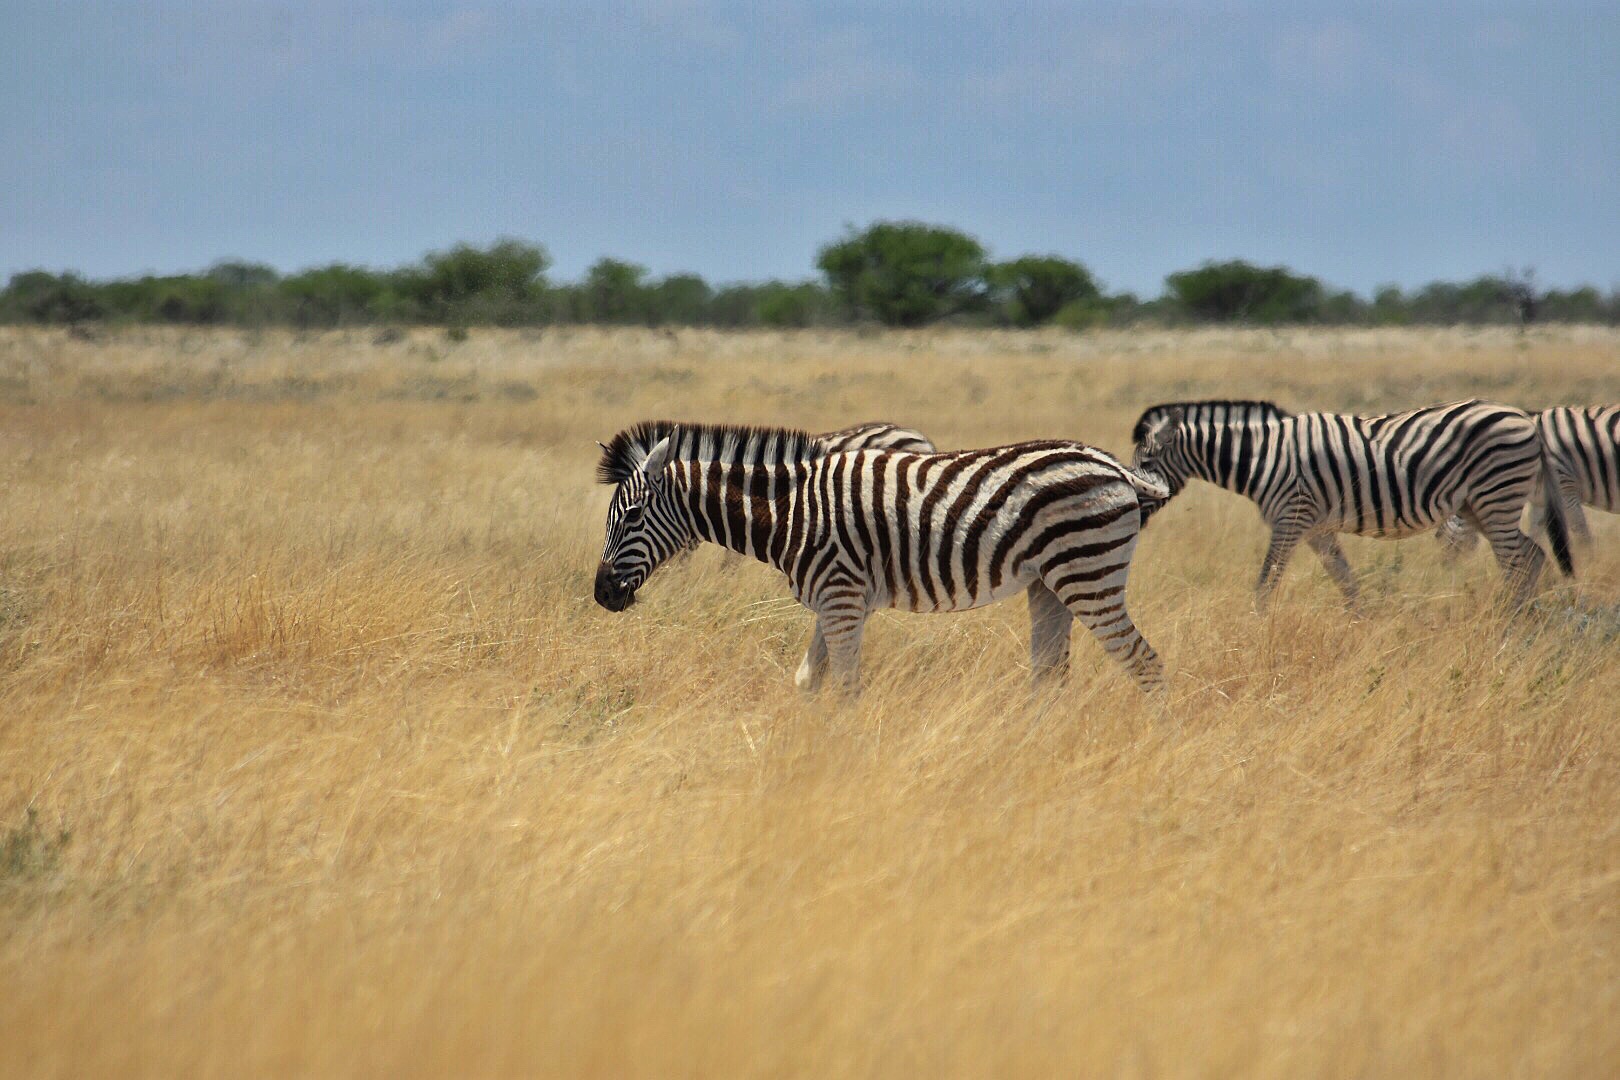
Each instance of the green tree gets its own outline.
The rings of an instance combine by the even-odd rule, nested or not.
[[[1409,304],[1413,321],[1438,325],[1467,324],[1496,324],[1518,322],[1518,311],[1508,282],[1495,276],[1486,275],[1461,283],[1436,281],[1426,285],[1410,298]]]
[[[1411,314],[1406,296],[1398,286],[1391,284],[1379,286],[1374,294],[1372,305],[1372,318],[1376,323],[1384,325],[1403,325],[1411,321]]]
[[[1093,278],[1084,266],[1054,255],[1046,256],[1026,256],[988,268],[987,277],[993,288],[1003,296],[1009,320],[1019,325],[1036,325],[1048,322],[1061,310],[1072,304],[1082,304],[1074,310],[1079,313],[1088,306],[1095,307],[1102,296]]]
[[[688,274],[668,275],[649,288],[645,297],[650,322],[690,326],[704,325],[710,321],[709,307],[715,293],[700,275]]]
[[[1549,290],[1542,299],[1542,318],[1553,322],[1598,324],[1615,322],[1620,315],[1620,296],[1611,295],[1607,302],[1595,287],[1585,286],[1570,290]]]
[[[645,279],[647,272],[645,267],[604,256],[590,267],[578,291],[576,317],[582,321],[627,324],[646,320],[649,306]]]
[[[390,277],[380,272],[340,263],[307,269],[282,279],[277,286],[293,321],[300,326],[338,326],[371,320],[378,303],[390,289]]]
[[[0,308],[8,318],[38,323],[74,323],[101,318],[105,313],[105,307],[96,286],[73,273],[53,274],[41,269],[14,274],[0,298]]]
[[[402,292],[419,305],[424,318],[458,324],[475,322],[508,324],[532,320],[537,315],[544,292],[543,272],[550,263],[544,248],[506,237],[483,249],[467,244],[459,244],[447,250],[427,253],[420,267],[409,269],[397,277]]]
[[[823,247],[818,254],[817,266],[826,276],[832,291],[853,316],[874,318],[888,325],[917,326],[970,308],[982,302],[986,252],[976,240],[956,230],[917,222],[877,222],[861,232],[850,231],[843,239]]]
[[[1216,321],[1238,321],[1268,324],[1311,321],[1320,315],[1325,292],[1317,279],[1294,274],[1285,267],[1259,267],[1240,260],[1221,263],[1207,262],[1196,269],[1171,274],[1166,279],[1167,291],[1180,306],[1195,317]]]
[[[834,304],[831,295],[816,282],[789,283],[772,281],[759,288],[755,309],[755,321],[761,325],[784,328],[805,327],[829,322],[832,318]]]
[[[275,269],[269,265],[232,259],[216,261],[209,269],[206,276],[229,289],[251,289],[272,286],[278,281],[279,276]]]

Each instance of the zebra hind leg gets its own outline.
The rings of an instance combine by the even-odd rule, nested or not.
[[[1328,573],[1342,591],[1347,609],[1353,615],[1359,615],[1361,611],[1358,588],[1349,563],[1335,535],[1323,533],[1310,537],[1306,542],[1318,555]]]
[[[1045,585],[1092,634],[1113,659],[1125,667],[1144,693],[1155,694],[1166,689],[1162,661],[1136,628],[1125,606],[1125,588],[1134,541],[1099,557],[1071,563],[1050,565],[1041,575]],[[1087,565],[1102,560],[1117,560],[1115,565],[1100,569]]]
[[[1033,687],[1038,690],[1061,682],[1068,672],[1071,631],[1074,615],[1044,582],[1038,579],[1027,589],[1031,630],[1031,671]]]
[[[1533,595],[1546,559],[1540,547],[1519,528],[1519,511],[1500,506],[1482,509],[1471,508],[1469,515],[1490,545],[1503,574],[1504,580],[1510,591],[1512,607],[1516,610],[1523,607]]]

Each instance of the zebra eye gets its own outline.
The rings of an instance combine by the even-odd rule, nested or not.
[[[630,524],[634,524],[639,522],[643,515],[643,508],[637,504],[633,504],[625,509],[624,517],[625,521]]]

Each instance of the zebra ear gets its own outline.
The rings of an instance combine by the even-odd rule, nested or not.
[[[671,450],[670,443],[670,438],[666,436],[651,448],[641,466],[641,470],[644,475],[650,478],[660,472],[668,462]]]

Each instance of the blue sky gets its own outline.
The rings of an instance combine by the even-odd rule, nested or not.
[[[335,260],[390,266],[451,243],[515,235],[547,246],[558,278],[572,278],[603,253],[719,281],[812,275],[815,250],[850,224],[901,216],[951,224],[976,235],[997,257],[1052,251],[1082,260],[1111,288],[1158,294],[1165,274],[1217,256],[1284,264],[1360,291],[1532,265],[1545,285],[1620,285],[1620,4],[1317,5],[1193,4],[734,4],[665,0],[618,4],[0,3],[0,274],[37,266],[105,276],[202,268],[223,255],[264,260],[284,270]]]

